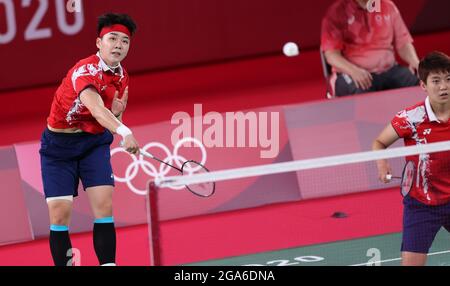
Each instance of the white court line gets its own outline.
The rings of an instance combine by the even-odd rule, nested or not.
[[[393,258],[395,259],[390,259],[378,261],[362,263],[358,264],[350,265],[351,266],[361,266],[372,265],[376,263],[382,263],[396,261],[401,260],[401,258]],[[427,256],[439,255],[440,254],[450,253],[450,250],[445,251],[437,252],[427,254]]]

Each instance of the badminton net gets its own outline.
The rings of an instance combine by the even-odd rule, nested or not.
[[[414,160],[417,166],[417,185],[424,184],[430,186],[446,184],[450,171],[450,141],[434,143],[347,154],[240,168],[221,170],[187,176],[171,176],[159,179],[150,184],[149,216],[152,259],[154,265],[167,265],[186,264],[204,261],[213,261],[211,265],[221,265],[222,261],[228,265],[268,265],[251,260],[253,254],[280,248],[300,247],[313,244],[321,244],[352,239],[401,231],[401,203],[400,187],[402,172],[407,161]],[[288,240],[279,233],[286,230],[277,223],[270,224],[263,218],[265,232],[261,230],[256,231],[258,222],[246,224],[238,218],[235,225],[226,226],[220,222],[221,217],[212,225],[204,225],[205,233],[196,231],[180,236],[179,240],[173,238],[175,230],[164,231],[158,217],[158,192],[167,188],[210,182],[216,182],[216,196],[232,191],[230,186],[242,185],[247,182],[267,177],[273,182],[272,187],[276,188],[285,173],[293,173],[296,177],[302,202],[309,198],[324,198],[313,202],[316,214],[309,216],[307,221],[302,221],[302,215],[307,216],[308,205],[298,204],[299,209],[294,220],[290,217],[277,216],[285,224],[290,225],[288,229],[299,229],[298,237],[290,232]],[[360,215],[357,219],[364,221],[366,227],[360,227],[360,221],[349,220],[345,222],[351,231],[333,232],[332,228],[337,214],[324,206],[333,204],[331,197],[345,194],[364,192],[368,194],[370,190],[385,190],[389,190],[382,204],[375,207],[370,203],[375,197],[364,198],[366,205],[358,206],[358,197],[348,197],[356,202],[348,208],[351,216],[352,210]],[[357,259],[372,246],[367,243],[359,243],[366,249],[359,254],[343,255],[337,250],[333,258],[327,258],[328,265],[348,265],[360,263],[364,257]],[[387,160],[391,166],[393,178],[388,184],[380,182],[376,162],[381,160]],[[219,234],[214,238],[214,232],[223,233],[223,227],[228,228],[227,232],[243,234],[235,243],[217,243],[222,239]],[[393,241],[385,242],[379,247],[385,247],[387,252],[399,248],[398,235]],[[310,232],[306,235],[301,229],[312,225],[320,229],[325,228],[331,231]],[[223,255],[223,250],[215,252],[214,247],[228,247],[228,255]],[[248,257],[248,260],[228,261],[226,257],[242,257]],[[429,179],[425,182],[419,177],[426,172]],[[163,244],[164,237],[170,237],[171,244]],[[429,164],[438,162],[439,168],[429,168]],[[247,236],[258,236],[258,243],[254,243],[255,239]],[[260,237],[267,237],[267,242],[261,241]],[[372,213],[378,211],[380,215],[376,217]],[[239,217],[239,211],[231,215]],[[318,209],[322,209],[327,212],[322,214]],[[167,252],[163,247],[172,248]],[[278,233],[275,237],[268,233]],[[258,195],[265,196],[262,190]],[[213,247],[205,249],[205,245]],[[360,248],[356,247],[352,251],[356,251]],[[264,211],[259,208],[256,212]],[[199,200],[211,200],[202,198]],[[192,251],[197,248],[197,252]]]

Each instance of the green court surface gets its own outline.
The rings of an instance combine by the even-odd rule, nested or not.
[[[396,266],[400,265],[400,257],[401,233],[396,233],[384,235],[329,243],[297,248],[292,248],[243,256],[233,257],[224,259],[204,261],[185,265],[208,266]],[[450,234],[442,229],[437,235],[429,254],[428,257],[427,265],[432,266],[441,266],[450,265]]]

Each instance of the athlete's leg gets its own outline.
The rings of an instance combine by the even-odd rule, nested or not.
[[[112,200],[114,187],[110,185],[102,185],[104,186],[87,187],[86,190],[89,200],[95,219],[99,219],[112,216]]]
[[[79,182],[77,162],[75,159],[77,150],[73,147],[77,144],[70,144],[77,139],[70,135],[52,132],[46,129],[43,133],[41,139],[41,147],[40,151],[41,159],[41,168],[43,185],[49,213],[50,223],[50,233],[49,240],[51,252],[55,265],[67,265],[72,257],[71,244],[69,234],[69,225],[72,208],[73,197],[77,195],[78,182]],[[67,149],[63,146],[71,146]]]
[[[114,221],[112,214],[112,200],[113,186],[107,185],[103,186],[90,187],[86,189],[94,216],[95,216],[93,232],[93,238],[94,248],[98,258],[100,265],[111,264],[115,264],[116,248],[116,235]]]
[[[50,220],[50,234],[49,238],[50,248],[53,260],[56,266],[69,266],[72,255],[72,247],[69,235],[69,226],[72,209],[72,196],[68,196],[66,197],[59,197],[47,198],[47,202]]]
[[[110,161],[110,145],[113,140],[113,136],[108,130],[102,134],[98,134],[92,137],[93,146],[89,150],[89,152],[84,154],[79,163],[80,175],[83,185],[87,193],[94,216],[93,240],[94,246],[100,265],[115,263],[116,247],[116,237],[112,207],[112,196],[114,184],[114,178]]]
[[[402,266],[423,266],[426,264],[427,258],[427,254],[423,253],[405,252],[407,251],[403,252],[402,253]]]

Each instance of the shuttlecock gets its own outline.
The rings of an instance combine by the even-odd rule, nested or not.
[[[299,50],[298,45],[292,42],[287,42],[283,47],[283,52],[286,56],[291,57],[293,57],[299,55]]]

